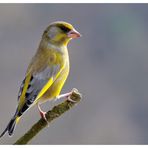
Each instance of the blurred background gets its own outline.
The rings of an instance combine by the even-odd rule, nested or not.
[[[83,98],[79,104],[59,118],[55,120],[51,123],[49,128],[45,128],[28,144],[148,144],[148,14],[148,4],[0,4],[0,101],[0,132],[3,131],[15,111],[17,104],[17,97],[20,85],[24,77],[28,65],[37,48],[44,30],[51,22],[59,20],[66,21],[73,24],[78,31],[83,35],[83,37],[72,41],[68,44],[69,49],[71,68],[70,74],[62,91],[62,93],[68,92],[75,87],[83,94]],[[25,114],[18,125],[12,138],[9,138],[7,134],[0,140],[0,144],[12,144],[21,136],[40,118],[37,107],[34,107]],[[55,102],[47,103],[41,107],[46,111],[54,106]]]

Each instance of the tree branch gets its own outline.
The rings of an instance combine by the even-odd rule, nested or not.
[[[73,102],[67,100],[60,104],[54,107],[53,108],[53,109],[47,112],[46,117],[49,123],[53,120],[60,116],[64,113],[70,109],[81,100],[82,96],[81,95],[78,91],[77,89],[73,89],[72,96],[71,94],[70,98],[75,101]],[[15,145],[18,144],[18,145],[22,144],[26,144],[34,137],[44,128],[47,126],[47,122],[43,119],[41,119],[30,128],[32,129],[30,129],[20,138],[14,143]]]

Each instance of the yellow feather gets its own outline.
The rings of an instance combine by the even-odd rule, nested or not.
[[[36,99],[36,101],[43,95],[52,84],[53,82],[53,78],[51,78],[46,84],[43,88],[38,95]]]
[[[22,93],[20,97],[20,100],[18,106],[18,112],[20,110],[23,105],[25,101],[25,96],[29,83],[31,78],[31,74],[28,74],[25,81],[24,86]]]
[[[50,87],[53,83],[54,83],[53,78],[50,78],[49,80],[43,88],[39,93],[35,100],[35,104],[37,102],[39,98],[41,98]],[[57,74],[55,78],[54,77],[55,81],[59,76],[64,67],[64,65]]]
[[[16,123],[17,125],[20,120],[20,117],[16,117]]]

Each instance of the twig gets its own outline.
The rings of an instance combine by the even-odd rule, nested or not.
[[[75,101],[72,102],[67,100],[60,104],[54,107],[53,108],[53,109],[47,112],[46,117],[49,123],[53,120],[60,116],[71,108],[80,101],[82,97],[80,93],[79,93],[77,89],[73,89],[73,92],[71,96],[70,97],[70,98]],[[32,129],[30,129],[20,138],[13,144],[17,145],[16,144],[20,145],[22,144],[26,144],[34,137],[44,128],[47,126],[47,122],[43,119],[41,119],[30,128]]]

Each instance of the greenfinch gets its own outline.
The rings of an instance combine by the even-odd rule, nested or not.
[[[45,102],[50,99],[58,99],[62,97],[66,97],[68,98],[70,96],[71,92],[65,94],[59,95],[64,84],[68,76],[69,72],[70,65],[69,64],[69,56],[67,48],[67,45],[71,39],[77,38],[81,36],[81,34],[77,31],[76,31],[72,25],[66,22],[61,21],[57,21],[50,24],[49,25],[43,33],[42,38],[36,53],[32,59],[27,69],[25,77],[21,84],[18,96],[18,105],[16,111],[14,115],[8,124],[6,128],[0,136],[1,138],[7,131],[10,137],[13,133],[15,128],[15,126],[19,121],[21,116],[30,108],[35,105],[37,105],[41,116],[43,118],[47,121],[46,116],[45,117],[46,112],[43,112],[40,107],[40,104]]]

